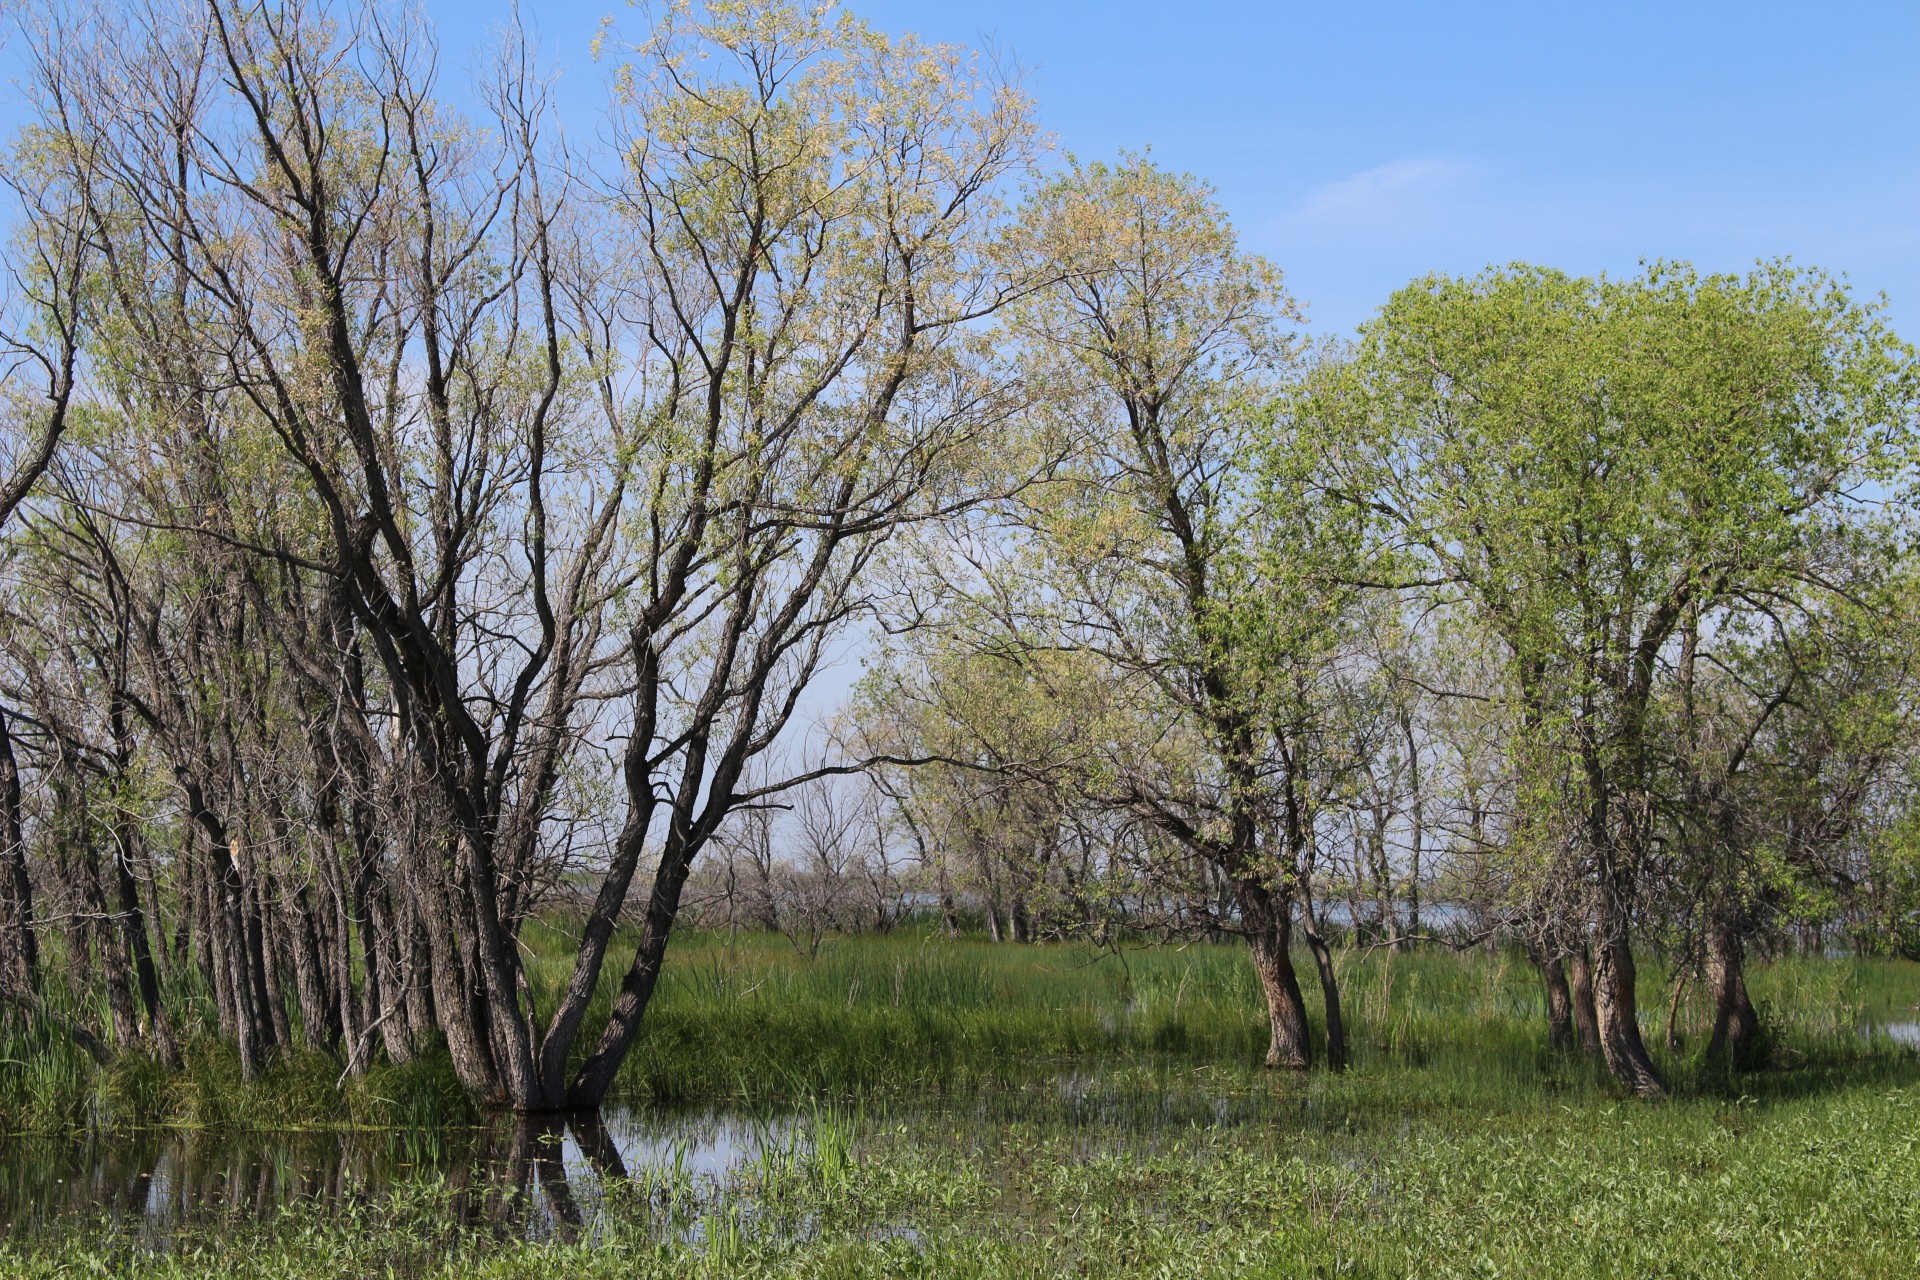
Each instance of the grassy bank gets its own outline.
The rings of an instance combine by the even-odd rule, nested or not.
[[[1157,947],[1101,953],[1069,946],[1005,946],[920,932],[832,941],[817,957],[802,957],[779,936],[688,934],[676,940],[659,993],[618,1082],[623,1097],[661,1103],[926,1096],[1008,1084],[1093,1064],[1151,1076],[1199,1069],[1256,1082],[1267,1036],[1259,990],[1239,946]],[[1595,1065],[1547,1051],[1540,988],[1533,970],[1515,954],[1346,952],[1339,961],[1353,1070],[1317,1085],[1349,1095],[1355,1107],[1491,1107],[1610,1098],[1614,1090]],[[475,1119],[443,1058],[373,1068],[363,1079],[341,1081],[341,1064],[325,1054],[282,1054],[259,1081],[242,1082],[232,1051],[206,1035],[188,1038],[185,1070],[173,1072],[135,1054],[101,1068],[56,1027],[10,1024],[0,1034],[0,1131],[54,1131],[131,1124],[179,1123],[238,1128],[338,1125],[430,1127]],[[1671,988],[1656,957],[1642,972],[1643,1018],[1656,1054],[1682,1093],[1737,1097],[1799,1092],[1809,1077],[1876,1070],[1903,1058],[1895,1046],[1862,1037],[1862,1026],[1917,1015],[1920,966],[1896,961],[1793,959],[1756,967],[1750,985],[1769,1025],[1772,1069],[1735,1075],[1700,1063],[1710,1009],[1696,984],[1683,987],[1675,1021],[1680,1047],[1664,1047]],[[568,970],[561,931],[533,927],[526,938],[530,974],[546,1008]],[[592,1020],[602,1019],[618,975],[607,974]],[[189,1000],[179,1024],[205,1025]]]
[[[1268,1037],[1262,997],[1241,946],[1158,947],[1101,954],[1069,947],[1012,947],[923,936],[844,940],[812,961],[799,959],[778,937],[696,938],[670,958],[668,976],[620,1082],[629,1095],[662,1100],[936,1091],[1018,1082],[1036,1066],[1090,1060],[1259,1075]],[[1428,950],[1402,955],[1382,950],[1344,953],[1337,960],[1354,1070],[1362,1091],[1445,1097],[1476,1107],[1548,1093],[1612,1096],[1601,1071],[1547,1051],[1543,995],[1535,972],[1518,954]],[[1750,985],[1771,1029],[1770,1059],[1779,1069],[1833,1068],[1887,1051],[1862,1039],[1861,1027],[1920,1005],[1920,967],[1903,961],[1793,959],[1757,967]],[[1769,1087],[1752,1073],[1735,1076],[1700,1064],[1712,1012],[1696,983],[1683,987],[1675,1024],[1680,1046],[1664,1047],[1669,976],[1654,957],[1643,970],[1643,1020],[1657,1056],[1682,1091],[1740,1092]],[[1308,982],[1307,999],[1319,1035],[1318,989]]]

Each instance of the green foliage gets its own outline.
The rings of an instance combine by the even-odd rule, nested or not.
[[[27,1132],[53,1133],[123,1126],[174,1124],[217,1129],[267,1129],[349,1125],[411,1130],[472,1122],[476,1114],[443,1052],[402,1065],[378,1062],[360,1078],[342,1078],[341,1064],[328,1054],[305,1052],[281,1053],[257,1079],[244,1081],[234,1046],[213,1036],[196,1036],[183,1045],[183,1065],[175,1071],[144,1053],[124,1053],[99,1066],[55,1026],[34,1022],[0,1022],[0,1133]]]

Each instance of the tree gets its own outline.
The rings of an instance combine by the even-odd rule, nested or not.
[[[1639,1035],[1631,933],[1641,881],[1655,850],[1660,751],[1654,707],[1674,677],[1683,630],[1711,628],[1724,609],[1817,579],[1826,530],[1861,518],[1860,486],[1891,480],[1910,447],[1917,393],[1912,357],[1877,313],[1827,277],[1784,264],[1764,265],[1746,277],[1703,276],[1682,265],[1653,264],[1632,279],[1581,279],[1523,266],[1466,279],[1431,277],[1400,291],[1365,329],[1357,355],[1317,388],[1318,413],[1372,435],[1371,460],[1350,481],[1448,583],[1458,604],[1498,640],[1507,671],[1525,855],[1544,866],[1564,850],[1580,872],[1595,949],[1596,1000],[1604,1055],[1615,1077],[1634,1094],[1659,1095],[1665,1086]]]
[[[5,528],[47,470],[75,413],[76,389],[85,372],[85,345],[91,330],[95,259],[84,216],[95,172],[92,158],[57,131],[32,131],[19,138],[0,172],[0,186],[16,200],[17,225],[7,254],[8,294],[0,308],[0,357],[5,359],[4,392],[0,392],[0,528]],[[31,1000],[40,983],[32,883],[27,868],[21,809],[20,768],[7,712],[0,707],[0,954],[0,996]]]
[[[1007,479],[980,464],[1007,406],[977,324],[1015,287],[985,253],[1000,215],[999,186],[1025,163],[1034,138],[1022,96],[950,49],[887,40],[857,23],[786,5],[671,7],[619,76],[621,150],[596,194],[579,159],[544,138],[545,91],[513,41],[483,93],[492,128],[469,125],[435,96],[432,40],[412,21],[358,9],[337,18],[299,3],[270,11],[210,0],[201,7],[90,14],[96,43],[78,49],[82,23],[55,20],[39,35],[48,88],[44,125],[102,168],[84,207],[113,310],[112,368],[100,387],[128,440],[173,442],[195,504],[133,505],[113,515],[194,535],[307,736],[314,769],[300,785],[346,859],[341,891],[366,929],[366,991],[350,1062],[377,1028],[429,1018],[476,1098],[526,1109],[597,1105],[626,1052],[654,984],[689,866],[729,812],[800,780],[740,781],[778,739],[833,640],[870,610],[869,571],[897,529],[947,516]],[[177,784],[215,856],[238,934],[271,936],[275,914],[248,915],[279,875],[224,856],[234,827],[216,801],[254,798],[200,707],[136,701],[154,739],[174,744]],[[588,738],[619,731],[628,818],[604,858],[570,864],[552,839]],[[569,873],[599,881],[563,990],[540,992],[519,961],[520,924]],[[603,1035],[583,1064],[573,1052],[635,871],[654,840],[661,848],[642,937]],[[279,964],[269,944],[254,967],[267,1013]],[[251,726],[269,760],[287,752]]]
[[[886,39],[855,22],[786,6],[716,6],[704,16],[674,5],[626,73],[625,164],[612,196],[636,254],[632,346],[643,355],[651,432],[644,455],[631,608],[624,619],[633,708],[624,772],[628,813],[549,1034],[542,1072],[553,1082],[594,991],[614,921],[651,832],[662,841],[640,935],[601,1038],[566,1089],[574,1105],[598,1103],[632,1040],[652,994],[692,864],[729,813],[852,763],[745,781],[772,749],[836,637],[880,608],[874,564],[901,530],[949,518],[1023,480],[990,463],[1011,402],[979,323],[1023,286],[988,255],[1001,219],[1000,186],[1026,165],[1034,139],[1024,96],[980,72],[957,50]]]
[[[1329,719],[1341,692],[1337,665],[1366,547],[1364,510],[1329,496],[1318,482],[1328,438],[1306,434],[1283,416],[1276,393],[1297,356],[1296,308],[1272,265],[1242,252],[1210,192],[1194,180],[1132,158],[1115,167],[1079,164],[1035,194],[1010,245],[1019,263],[1058,282],[1025,298],[1008,313],[1032,385],[1044,389],[1031,428],[1067,461],[1001,513],[1012,555],[984,566],[981,591],[958,616],[977,626],[976,648],[1020,656],[1040,684],[1096,673],[1108,709],[1086,720],[1067,746],[1081,799],[1153,829],[1158,847],[1213,865],[1233,885],[1233,917],[1221,922],[1248,939],[1269,1008],[1269,1065],[1302,1069],[1311,1061],[1306,1014],[1290,952],[1296,898],[1312,933],[1311,872],[1318,826],[1334,777],[1349,765]],[[1343,1056],[1338,1000],[1320,945],[1331,1059]],[[1083,660],[1065,665],[1045,657],[1064,652]]]

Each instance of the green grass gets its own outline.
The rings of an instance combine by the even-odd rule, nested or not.
[[[1547,1048],[1534,972],[1507,952],[1346,953],[1340,961],[1354,1062],[1346,1073],[1273,1074],[1260,1069],[1267,1034],[1250,968],[1239,947],[1140,948],[1111,956],[1063,946],[1001,946],[915,933],[831,942],[816,959],[799,957],[782,939],[685,934],[620,1083],[630,1100],[742,1107],[771,1117],[767,1143],[724,1185],[691,1177],[672,1160],[605,1189],[606,1207],[585,1239],[525,1241],[512,1228],[450,1229],[454,1204],[475,1190],[419,1179],[384,1197],[301,1201],[266,1223],[189,1227],[158,1256],[116,1230],[72,1228],[49,1240],[0,1245],[0,1274],[51,1276],[1906,1276],[1920,1273],[1920,1057],[1860,1027],[1911,1016],[1920,1002],[1920,965],[1883,960],[1790,959],[1758,966],[1750,977],[1770,1030],[1764,1069],[1736,1074],[1701,1062],[1709,1009],[1686,987],[1670,1051],[1663,1043],[1671,987],[1656,959],[1642,967],[1645,1028],[1676,1088],[1672,1101],[1625,1102],[1597,1065]],[[374,1125],[430,1134],[470,1119],[442,1060],[384,1069],[334,1092],[338,1067],[321,1056],[284,1058],[260,1081],[243,1084],[229,1052],[196,1041],[187,1070],[175,1075],[133,1058],[103,1072],[43,1031],[14,1027],[0,1075],[0,1117],[53,1113],[103,1125],[136,1114],[214,1126]],[[557,937],[529,939],[537,987],[551,990],[565,974]],[[800,1108],[797,1130],[771,1127],[781,1108]]]
[[[939,1092],[1007,1084],[1079,1061],[1124,1062],[1146,1071],[1193,1067],[1257,1076],[1268,1044],[1263,1002],[1243,948],[1236,946],[1159,947],[1103,954],[1066,946],[1019,947],[912,935],[839,940],[809,963],[778,938],[692,936],[671,953],[659,993],[619,1082],[627,1095],[665,1101]],[[1356,1086],[1362,1093],[1446,1098],[1475,1107],[1541,1094],[1612,1097],[1612,1087],[1596,1067],[1546,1051],[1543,998],[1535,972],[1514,953],[1422,951],[1399,956],[1383,951],[1347,953],[1338,960]],[[1920,966],[1900,961],[1795,959],[1756,967],[1750,985],[1772,1031],[1772,1056],[1782,1068],[1829,1068],[1870,1057],[1859,1027],[1920,1002]],[[1669,979],[1656,959],[1642,967],[1643,1020],[1656,1054],[1683,1092],[1744,1092],[1770,1087],[1764,1073],[1735,1076],[1699,1064],[1711,1011],[1697,983],[1683,989],[1676,1052],[1663,1046]],[[1318,988],[1302,974],[1318,1036]]]
[[[1301,1080],[1275,1080],[1269,1119],[1233,1127],[1078,1124],[1042,1114],[991,1125],[898,1124],[886,1113],[816,1115],[812,1141],[765,1155],[724,1190],[667,1170],[650,1171],[617,1189],[589,1236],[529,1242],[447,1227],[457,1190],[431,1185],[340,1213],[296,1207],[268,1226],[224,1226],[153,1256],[111,1236],[64,1239],[57,1251],[0,1250],[0,1272],[25,1276],[280,1277],[818,1277],[1485,1276],[1912,1276],[1920,1266],[1920,1088],[1859,1085],[1774,1102],[1707,1100],[1664,1105],[1540,1106],[1517,1118],[1346,1116],[1343,1123],[1283,1123]]]
[[[1145,947],[1106,954],[1068,945],[1008,946],[921,931],[834,940],[809,960],[777,936],[687,932],[676,937],[657,996],[615,1087],[622,1097],[659,1103],[780,1101],[814,1097],[925,1096],[1007,1085],[1093,1063],[1124,1066],[1143,1078],[1195,1068],[1258,1080],[1268,1037],[1260,995],[1242,946]],[[339,1089],[340,1065],[323,1054],[282,1053],[258,1081],[242,1082],[232,1049],[203,1032],[186,1040],[186,1069],[173,1073],[136,1054],[101,1069],[56,1029],[0,1021],[0,1133],[176,1123],[238,1129],[324,1125],[429,1128],[474,1118],[442,1054],[400,1067],[380,1065]],[[1352,1095],[1353,1105],[1496,1107],[1539,1098],[1602,1100],[1615,1092],[1596,1065],[1546,1051],[1540,983],[1516,954],[1427,950],[1399,956],[1382,950],[1338,956],[1353,1068],[1329,1087]],[[1669,978],[1652,957],[1642,968],[1642,1024],[1679,1092],[1732,1096],[1802,1089],[1807,1072],[1855,1071],[1902,1059],[1896,1045],[1863,1042],[1863,1024],[1917,1016],[1920,965],[1900,961],[1792,959],[1755,967],[1749,984],[1769,1026],[1773,1070],[1737,1075],[1699,1063],[1710,1011],[1697,982],[1682,991],[1678,1051],[1663,1046]],[[536,924],[525,939],[531,982],[548,1009],[569,968],[563,931]],[[621,975],[610,964],[578,1048],[591,1046]],[[1318,987],[1303,981],[1318,1036]],[[176,1024],[194,1028],[189,1001]]]
[[[360,1079],[342,1079],[341,1064],[328,1054],[297,1052],[280,1053],[254,1081],[244,1081],[234,1047],[204,1034],[185,1042],[182,1067],[173,1071],[142,1053],[124,1053],[103,1067],[57,1030],[43,1023],[0,1022],[0,1135],[57,1133],[166,1124],[237,1130],[267,1130],[325,1126],[426,1128],[473,1122],[477,1117],[443,1053],[402,1065],[376,1063]]]

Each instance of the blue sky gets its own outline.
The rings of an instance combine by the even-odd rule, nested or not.
[[[1413,276],[1523,259],[1581,272],[1631,270],[1642,256],[1684,257],[1707,269],[1741,269],[1758,257],[1784,254],[1848,274],[1863,293],[1887,292],[1896,322],[1920,339],[1920,3],[1473,3],[1408,3],[1080,0],[869,0],[852,8],[882,28],[1000,49],[1024,66],[1042,118],[1062,148],[1091,159],[1149,145],[1156,160],[1215,182],[1246,243],[1282,265],[1319,331],[1347,331]],[[603,71],[586,54],[597,20],[611,12],[619,29],[641,30],[644,11],[594,0],[525,3],[552,61],[566,68],[570,111],[592,107]],[[450,72],[506,11],[504,0],[423,0],[442,32]]]

